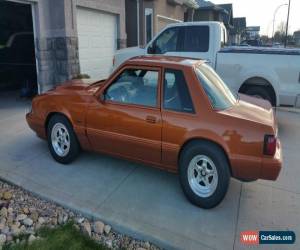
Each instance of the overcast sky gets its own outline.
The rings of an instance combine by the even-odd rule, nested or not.
[[[288,3],[288,0],[212,0],[210,1],[216,4],[229,3],[233,3],[233,13],[234,17],[247,17],[247,26],[261,26],[261,30],[260,34],[263,35],[268,34],[270,37],[272,33],[273,18],[275,9],[282,4]],[[291,5],[289,27],[289,33],[296,30],[300,30],[300,0],[291,0]],[[282,21],[286,21],[287,16],[288,8],[287,6],[282,6],[278,11],[276,15],[275,25],[275,29]]]

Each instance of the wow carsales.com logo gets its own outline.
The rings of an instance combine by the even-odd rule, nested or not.
[[[240,242],[243,244],[249,245],[268,244],[294,244],[296,240],[295,232],[291,231],[242,231],[240,235]]]

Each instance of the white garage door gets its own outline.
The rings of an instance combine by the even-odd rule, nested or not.
[[[113,57],[116,49],[117,39],[117,19],[115,15],[105,13],[100,11],[83,8],[77,8],[77,24],[79,44],[79,57],[81,73],[83,74],[87,74],[93,79],[100,79],[107,78],[111,72]]]

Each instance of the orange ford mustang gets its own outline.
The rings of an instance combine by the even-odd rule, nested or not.
[[[271,105],[266,101],[243,95],[234,96],[213,69],[202,61],[176,57],[143,56],[130,59],[122,65],[106,80],[101,81],[81,80],[70,81],[33,99],[31,112],[26,115],[29,126],[41,137],[47,139],[49,148],[54,159],[63,164],[72,162],[82,149],[106,153],[155,166],[179,174],[183,191],[191,202],[203,208],[211,208],[220,203],[226,194],[231,176],[240,180],[249,181],[258,179],[277,180],[282,164],[280,143],[277,137],[277,128]]]

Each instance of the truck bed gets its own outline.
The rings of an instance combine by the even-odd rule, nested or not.
[[[215,68],[225,82],[234,92],[238,92],[243,84],[252,79],[253,82],[259,85],[263,82],[268,82],[274,90],[276,94],[277,100],[276,104],[279,105],[294,106],[298,107],[300,104],[300,49],[286,49],[276,48],[254,47],[227,47],[220,50],[217,54],[217,56]]]
[[[283,55],[300,55],[300,49],[284,48],[279,48],[259,47],[246,47],[236,46],[232,46],[230,47],[226,47],[220,50],[219,53],[239,53],[258,54],[264,54]]]

